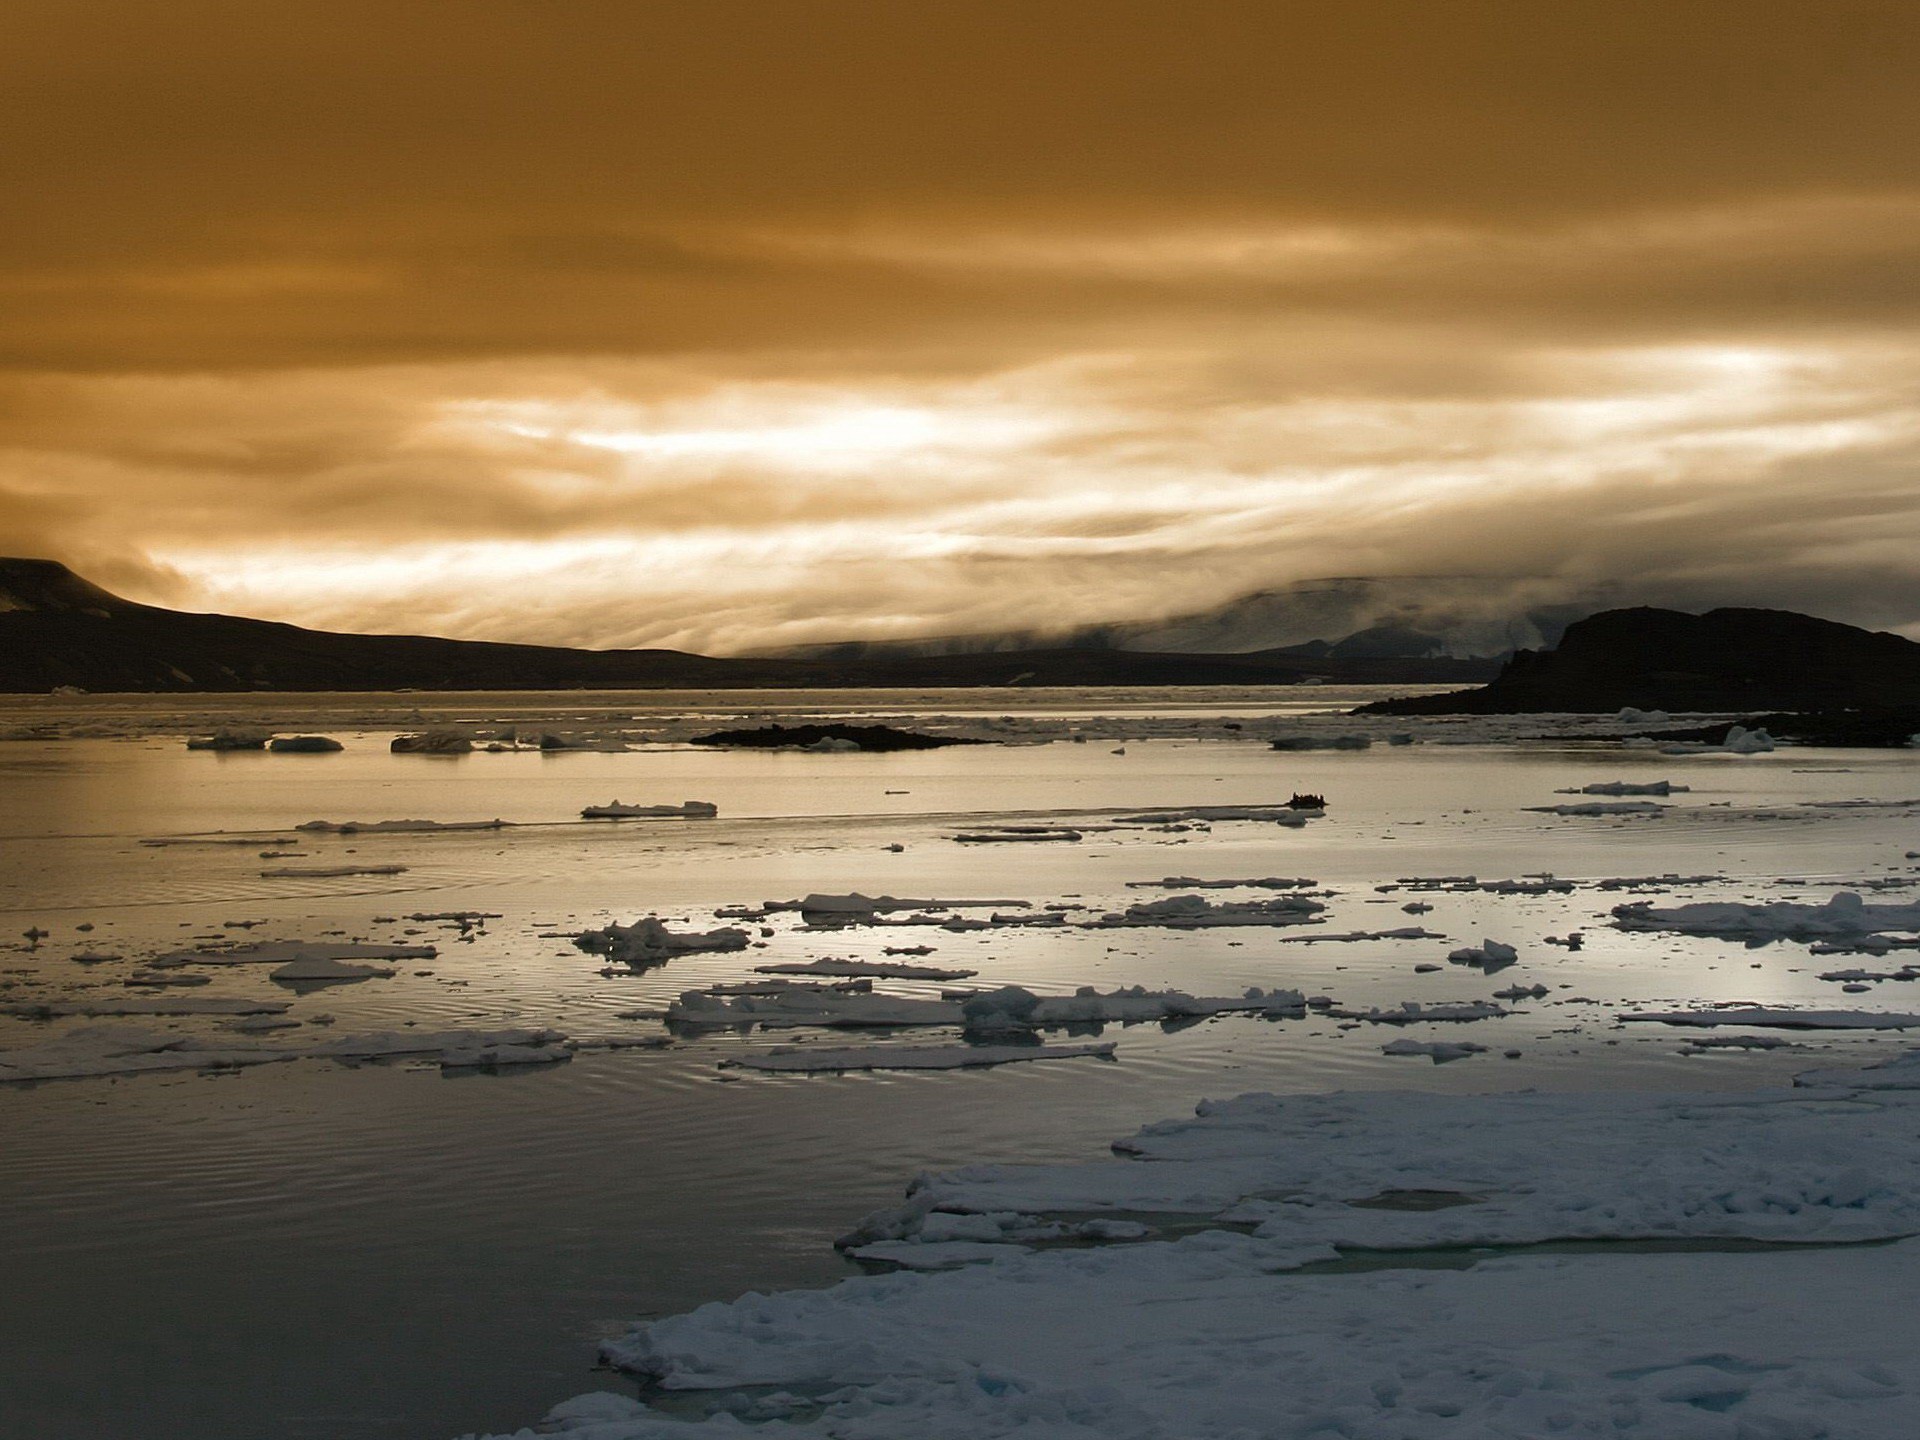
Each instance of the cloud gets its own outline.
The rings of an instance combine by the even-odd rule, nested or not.
[[[1909,5],[1365,0],[1339,6],[1085,4],[762,0],[750,6],[477,0],[457,7],[23,0],[0,52],[0,184],[0,548],[54,554],[141,597],[314,623],[578,643],[736,649],[787,641],[1019,628],[1172,613],[1316,575],[1468,573],[1544,596],[1782,603],[1880,624],[1917,625],[1915,440],[1920,198],[1910,159],[1920,18]]]

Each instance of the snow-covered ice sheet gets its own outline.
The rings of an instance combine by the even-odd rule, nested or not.
[[[1201,1106],[1195,1118],[1149,1126],[1118,1146],[1124,1157],[1078,1165],[973,1167],[916,1181],[907,1206],[877,1215],[842,1245],[903,1269],[819,1290],[750,1295],[644,1325],[602,1348],[607,1359],[672,1392],[715,1392],[712,1413],[665,1414],[627,1397],[587,1395],[556,1409],[543,1429],[587,1440],[830,1436],[837,1440],[1108,1440],[1456,1440],[1642,1436],[1650,1440],[1911,1440],[1920,1393],[1919,1242],[1920,1096],[1821,1089],[1730,1095],[1252,1095]],[[1507,1255],[1463,1267],[1300,1272],[1350,1246],[1412,1250],[1566,1238],[1836,1242],[1756,1251]],[[1132,1243],[1035,1249],[1101,1211],[1214,1226],[1143,1244],[1138,1223],[1104,1238]]]
[[[781,1387],[790,1397],[758,1412],[796,1418],[748,1427],[725,1413],[701,1424],[648,1413],[634,1401],[562,1431],[581,1440],[653,1440],[700,1435],[833,1436],[837,1440],[1117,1440],[1326,1440],[1505,1440],[1633,1435],[1661,1440],[1910,1440],[1920,1365],[1909,1297],[1920,1276],[1920,1243],[1836,1254],[1534,1257],[1488,1261],[1469,1271],[1395,1271],[1353,1276],[1275,1275],[1270,1246],[1216,1231],[1179,1242],[1025,1254],[1004,1245],[957,1270],[853,1279],[831,1290],[750,1296],[655,1324],[607,1348],[610,1356],[678,1391]]]
[[[1238,1221],[1287,1244],[1403,1248],[1581,1239],[1867,1240],[1920,1234],[1920,1097],[1846,1098],[1799,1089],[1739,1094],[1625,1094],[1455,1096],[1396,1092],[1290,1096],[1254,1095],[1201,1104],[1195,1118],[1150,1125],[1114,1146],[1121,1158],[1078,1165],[968,1167],[919,1179],[906,1207],[869,1218],[870,1238],[904,1238],[934,1212],[1052,1213],[1118,1211]],[[1472,1201],[1428,1211],[1381,1209],[1355,1203],[1390,1192],[1448,1193]]]

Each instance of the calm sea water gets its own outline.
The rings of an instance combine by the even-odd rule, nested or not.
[[[137,959],[206,935],[395,938],[416,929],[443,951],[396,976],[294,998],[293,1018],[333,1015],[332,1035],[384,1028],[551,1024],[583,1039],[660,1034],[659,1023],[621,1017],[762,963],[928,942],[937,961],[1046,991],[1137,983],[1215,994],[1281,983],[1361,1005],[1474,998],[1538,979],[1553,994],[1510,1017],[1453,1030],[1494,1052],[1443,1068],[1378,1053],[1389,1034],[1324,1018],[1111,1028],[1121,1058],[955,1073],[764,1078],[717,1068],[742,1048],[844,1036],[682,1035],[666,1050],[584,1051],[566,1066],[498,1075],[312,1061],[246,1070],[0,1087],[0,1234],[8,1259],[7,1303],[0,1306],[0,1436],[159,1440],[410,1440],[527,1423],[563,1396],[623,1382],[590,1372],[595,1341],[629,1322],[755,1289],[824,1284],[850,1272],[829,1241],[920,1169],[979,1159],[1087,1157],[1139,1124],[1242,1089],[1720,1087],[1766,1084],[1834,1056],[1890,1054],[1893,1038],[1819,1036],[1794,1054],[1685,1056],[1675,1031],[1614,1023],[1634,1006],[1728,1000],[1901,1008],[1908,986],[1843,997],[1804,950],[1618,933],[1602,923],[1617,894],[1423,896],[1447,941],[1296,944],[1302,930],[796,933],[788,925],[747,955],[691,956],[641,976],[607,977],[559,934],[650,913],[707,928],[714,907],[823,890],[1115,906],[1160,893],[1128,884],[1163,877],[1307,876],[1331,890],[1328,931],[1406,926],[1398,877],[1715,873],[1725,880],[1680,897],[1822,898],[1842,881],[1910,879],[1919,838],[1908,812],[1803,808],[1803,801],[1920,796],[1920,754],[1794,751],[1742,760],[1657,758],[1577,745],[1433,746],[1290,755],[1234,739],[982,747],[875,757],[684,750],[418,758],[387,754],[390,732],[343,729],[369,702],[350,696],[303,718],[349,744],[327,756],[187,753],[176,738],[23,741],[0,746],[0,934],[51,933],[0,952],[0,998],[106,995]],[[1329,795],[1330,816],[1304,830],[1225,822],[1203,832],[1094,831],[1079,845],[966,846],[949,837],[982,824],[1176,806],[1271,803],[1300,788]],[[1671,778],[1694,787],[1658,819],[1570,819],[1527,813],[1561,788],[1609,778]],[[1328,699],[1268,694],[1045,696],[1051,714],[1260,716]],[[142,839],[282,831],[309,819],[516,821],[504,831],[149,846]],[[717,802],[721,819],[588,825],[572,817],[606,799]],[[1491,980],[1463,966],[1413,970],[1485,935],[1519,944],[1524,962]],[[269,865],[404,864],[398,876],[273,880],[258,873]],[[82,707],[101,724],[149,720],[182,702],[93,697]],[[470,908],[500,914],[468,944],[446,927],[380,918]],[[871,695],[838,713],[952,713],[953,698]],[[466,697],[471,718],[550,712],[553,696]],[[257,967],[236,967],[194,994],[280,995]],[[581,715],[694,708],[696,698],[581,700]],[[78,1021],[0,1020],[0,1047],[34,1042]],[[125,953],[120,967],[75,965],[81,947]],[[1590,937],[1577,955],[1541,943],[1572,927]],[[238,696],[230,712],[243,720],[286,702]],[[142,1022],[212,1034],[216,1021]],[[796,713],[834,701],[782,696]]]

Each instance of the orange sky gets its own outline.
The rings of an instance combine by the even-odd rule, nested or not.
[[[1319,574],[1477,574],[1543,592],[1687,604],[1773,602],[1887,627],[1919,625],[1920,7],[1902,4],[1539,0],[1295,4],[476,0],[296,5],[11,0],[0,29],[0,552],[52,555],[137,598],[353,628],[704,649],[1153,615]]]

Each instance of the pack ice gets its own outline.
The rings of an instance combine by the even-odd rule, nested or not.
[[[703,1436],[1068,1440],[1458,1440],[1636,1436],[1669,1440],[1910,1440],[1920,1384],[1920,1329],[1911,1302],[1920,1266],[1919,1094],[1807,1087],[1732,1095],[1252,1095],[1200,1106],[1194,1118],[1152,1125],[1116,1145],[1117,1157],[1083,1164],[970,1167],[917,1179],[903,1206],[873,1215],[841,1244],[904,1268],[820,1290],[751,1295],[644,1325],[602,1348],[604,1357],[664,1390],[714,1395],[707,1417],[683,1401],[672,1416],[629,1398],[595,1394],[556,1408],[543,1430],[594,1440],[690,1440]],[[1344,1250],[1417,1251],[1578,1239],[1763,1244],[1762,1250],[1506,1255],[1443,1269],[1313,1270]]]

